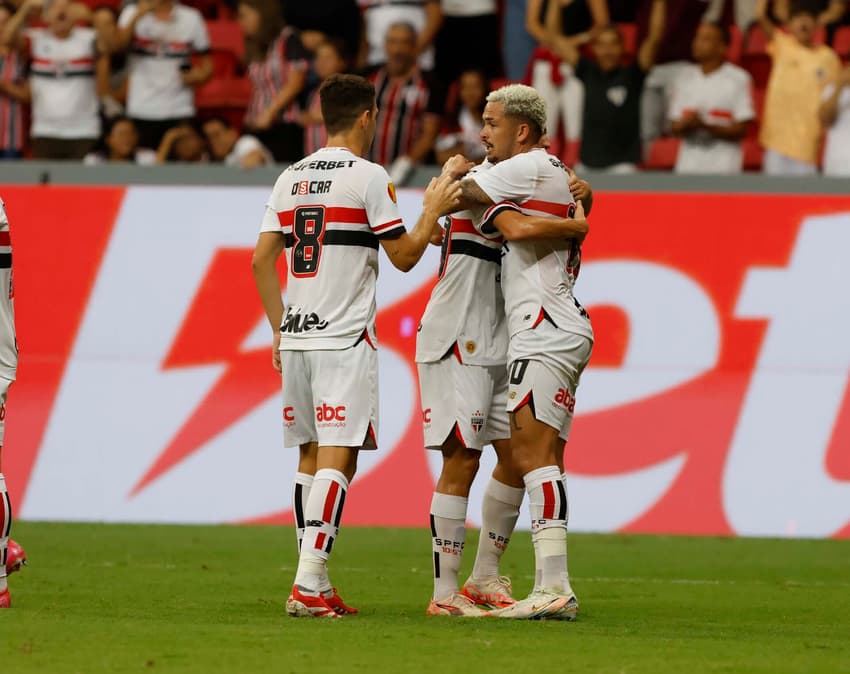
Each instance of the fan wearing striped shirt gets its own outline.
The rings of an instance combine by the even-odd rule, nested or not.
[[[32,123],[31,130],[34,157],[42,159],[81,159],[94,147],[100,134],[99,101],[96,80],[96,62],[98,57],[95,30],[75,24],[80,18],[88,18],[88,10],[81,11],[67,0],[54,0],[47,6],[43,0],[26,0],[6,24],[0,37],[0,45],[7,47],[18,46],[28,49],[31,61],[29,79],[32,102]],[[25,28],[26,21],[39,15],[47,27]]]

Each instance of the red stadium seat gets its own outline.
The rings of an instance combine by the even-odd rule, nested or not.
[[[238,22],[231,20],[219,20],[215,21],[208,21],[206,25],[208,32],[212,49],[216,49],[232,52],[237,60],[241,61],[244,55],[244,39],[240,28]]]
[[[740,63],[743,52],[743,34],[737,26],[733,25],[729,27],[730,35],[730,44],[727,56],[728,60],[733,63],[738,64]]]
[[[755,139],[758,135],[763,114],[766,95],[766,90],[763,88],[755,87],[752,92],[755,115],[755,122],[749,125],[747,137]]]
[[[205,19],[210,20],[219,18],[222,14],[222,10],[225,6],[224,3],[217,0],[184,0],[184,4],[199,10]]]
[[[648,170],[672,170],[676,162],[679,150],[680,140],[674,137],[667,137],[658,139],[652,142],[650,149],[649,156],[645,166]]]
[[[759,25],[755,23],[749,30],[744,43],[743,54],[767,54],[767,39],[766,35]]]
[[[763,154],[763,150],[758,141],[753,138],[745,138],[742,145],[743,149],[744,171],[755,171],[759,172],[762,170]]]
[[[623,42],[625,53],[633,58],[637,51],[637,28],[636,24],[630,23],[620,23],[618,26]]]
[[[850,26],[846,26],[839,29],[834,36],[833,47],[840,57],[846,62],[850,59]]]
[[[742,58],[741,62],[741,66],[750,73],[753,79],[754,86],[760,90],[766,87],[769,79],[772,66],[772,62],[769,56],[765,54],[749,53],[745,53]]]

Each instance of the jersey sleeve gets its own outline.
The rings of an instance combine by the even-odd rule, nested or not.
[[[536,184],[537,170],[534,160],[525,154],[520,154],[510,159],[500,162],[487,171],[477,173],[470,178],[478,185],[494,204],[506,201],[522,202],[528,199],[533,195]]]
[[[210,48],[210,41],[206,25],[200,13],[196,11],[191,40],[193,52],[199,54],[205,54],[209,52]]]
[[[473,226],[483,235],[489,238],[494,238],[494,235],[499,234],[499,231],[495,224],[496,218],[502,213],[509,211],[515,211],[521,213],[520,207],[512,201],[504,201],[490,206],[484,213],[480,221],[475,221]]]
[[[122,10],[118,20],[118,27],[125,27],[129,25],[135,15],[137,8],[135,4],[129,4]]]
[[[397,204],[397,199],[395,187],[387,172],[382,168],[378,167],[367,186],[365,194],[365,207],[370,228],[373,233],[380,239],[384,238],[391,239],[402,235],[406,231]]]

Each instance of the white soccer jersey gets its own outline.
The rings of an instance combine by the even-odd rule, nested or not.
[[[88,28],[74,27],[67,38],[61,39],[46,29],[31,29],[27,31],[31,52],[30,83],[32,98],[32,117],[31,136],[38,137],[77,139],[99,137],[100,131],[99,102],[96,89],[95,70],[95,32]]]
[[[505,324],[504,303],[499,282],[501,237],[498,232],[485,234],[479,231],[486,208],[462,211],[450,215],[444,241],[438,279],[421,321],[417,338],[416,363],[438,362],[452,349],[463,364],[486,366],[505,364],[507,359],[507,329]],[[470,175],[489,169],[492,165],[486,161],[471,171]]]
[[[183,85],[181,77],[181,67],[190,66],[193,53],[206,53],[209,49],[209,38],[202,15],[196,9],[175,3],[169,19],[162,21],[151,12],[140,18],[135,27],[131,45],[127,114],[131,117],[147,120],[169,119],[194,116],[195,112],[193,88]],[[134,3],[124,8],[118,20],[121,27],[129,25],[138,8]]]
[[[698,65],[689,65],[677,81],[670,109],[670,120],[679,121],[687,114],[695,112],[706,122],[712,125],[725,126],[754,119],[755,115],[751,91],[752,87],[752,78],[746,71],[729,63],[725,63],[718,69],[706,75]],[[675,169],[679,173],[726,174],[740,173],[743,169],[743,154],[741,142],[719,139],[705,131],[690,134],[682,140]]]
[[[2,199],[0,199],[0,377],[10,380],[15,380],[18,357],[14,317],[14,300],[12,268],[12,252],[9,225]]]
[[[572,294],[581,264],[581,246],[573,238],[562,242],[542,241],[506,241],[502,249],[501,280],[510,337],[548,320],[561,330],[582,335],[592,340],[593,334],[588,315]],[[542,149],[535,149],[498,163],[490,170],[476,174],[472,178],[496,205],[486,211],[482,233],[495,230],[491,221],[503,208],[518,208],[524,214],[567,218],[574,200],[568,186],[569,178],[566,168],[559,160]]]
[[[361,337],[375,341],[375,287],[378,270],[378,239],[398,237],[405,231],[396,202],[394,187],[386,171],[380,166],[361,158],[344,148],[323,148],[286,169],[277,180],[266,209],[261,231],[284,233],[288,251],[287,305],[281,328],[281,348],[292,350],[331,350],[352,347]]]

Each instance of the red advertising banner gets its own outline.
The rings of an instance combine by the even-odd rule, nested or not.
[[[592,359],[577,394],[577,417],[566,453],[573,530],[793,536],[850,536],[850,386],[850,197],[652,193],[598,193],[576,296],[589,310],[597,336]],[[270,333],[253,287],[249,262],[268,190],[252,188],[125,188],[4,187],[2,194],[11,221],[21,364],[9,398],[3,463],[17,512],[34,519],[195,522],[290,522],[289,485],[295,466],[295,453],[282,447],[279,381],[270,364]],[[428,299],[436,271],[436,249],[408,276],[391,269],[384,259],[378,284],[381,406],[380,451],[363,455],[345,515],[349,524],[423,525],[440,459],[422,448],[421,415],[413,356],[416,325]],[[398,197],[408,224],[417,217],[421,194],[403,189]],[[493,463],[485,451],[483,472]]]

